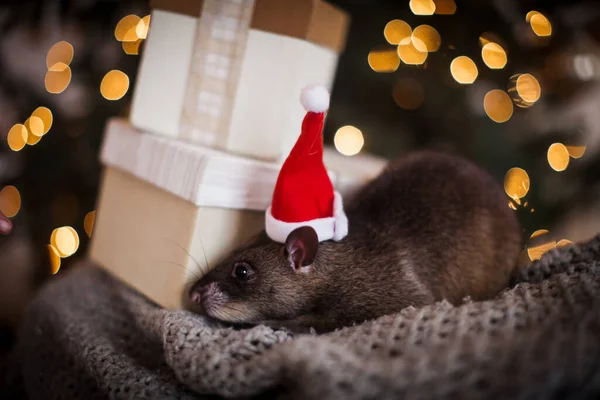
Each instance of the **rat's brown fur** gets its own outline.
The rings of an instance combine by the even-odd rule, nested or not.
[[[409,155],[390,163],[380,176],[366,186],[345,208],[349,221],[349,235],[339,242],[327,241],[320,243],[315,259],[307,272],[296,271],[291,265],[283,244],[272,242],[263,231],[248,245],[237,250],[192,287],[192,295],[213,282],[212,287],[221,297],[205,308],[204,312],[223,321],[243,323],[264,323],[298,329],[313,327],[318,331],[327,331],[399,311],[408,306],[419,306],[443,299],[455,304],[468,295],[475,300],[487,299],[499,293],[507,284],[517,260],[521,240],[517,221],[500,186],[487,173],[464,159],[436,152],[422,152]],[[244,283],[237,282],[232,273],[235,264],[240,261],[249,264],[254,271],[253,276]]]

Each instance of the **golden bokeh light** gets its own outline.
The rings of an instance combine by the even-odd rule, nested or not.
[[[21,196],[18,190],[15,186],[10,185],[4,187],[0,192],[0,211],[6,216],[10,218],[14,217],[19,211],[21,207]]]
[[[529,191],[530,187],[530,178],[525,170],[517,167],[515,167],[507,171],[504,178],[504,187],[505,191],[508,196],[516,201],[520,204],[519,199],[525,197]]]
[[[141,19],[136,26],[136,34],[139,39],[146,39],[147,37],[148,32],[150,23],[151,15],[147,15]]]
[[[89,238],[90,237],[91,237],[95,221],[95,219],[96,211],[90,211],[92,212],[88,212],[84,218],[84,229]]]
[[[480,35],[479,40],[479,44],[481,48],[490,43],[495,43],[502,47],[503,50],[507,53],[508,53],[508,48],[506,43],[500,36],[495,33],[491,32],[485,32]]]
[[[501,69],[505,67],[507,63],[507,55],[503,48],[497,43],[489,42],[483,46],[482,51],[482,58],[485,64],[491,69]]]
[[[137,30],[138,26],[142,20],[141,18],[136,15],[131,14],[124,17],[119,21],[115,29],[115,36],[118,41],[133,42],[137,41],[139,38]]]
[[[73,46],[68,42],[62,41],[53,45],[49,50],[47,54],[46,60],[47,70],[56,70],[56,68],[64,68],[62,66],[56,67],[56,64],[61,64],[65,66],[69,66],[73,58],[74,54]]]
[[[527,250],[528,255],[531,261],[537,260],[541,258],[546,252],[556,247],[556,242],[548,238],[544,237],[549,234],[549,230],[541,229],[536,231],[531,235],[530,239],[542,237],[542,240],[539,239],[535,241],[539,241],[543,242],[542,244],[529,247]]]
[[[334,137],[334,144],[337,150],[342,154],[346,156],[352,156],[358,154],[361,150],[364,144],[364,140],[362,132],[357,128],[351,125],[347,125],[338,129]]]
[[[484,109],[489,118],[498,123],[504,123],[510,119],[514,111],[513,104],[509,95],[502,90],[496,89],[487,93],[484,99]]]
[[[556,247],[561,247],[569,245],[571,245],[574,243],[571,241],[566,239],[562,239],[556,243]]]
[[[387,23],[384,29],[384,35],[389,44],[397,45],[404,39],[411,36],[412,32],[412,29],[409,24],[401,20],[396,19],[391,21]]]
[[[395,49],[391,49],[387,47],[377,47],[371,51],[368,55],[368,61],[369,65],[375,72],[384,73],[388,73],[396,71],[400,64],[400,60],[398,55]]]
[[[29,136],[30,135],[34,135],[39,137],[43,136],[44,132],[44,123],[41,119],[41,118],[34,116],[32,116],[26,120],[24,124],[28,131]]]
[[[51,272],[54,276],[59,270],[61,265],[61,259],[59,254],[56,248],[52,245],[47,245],[47,247],[49,254],[49,258],[51,266]]]
[[[58,94],[64,91],[68,86],[71,80],[71,70],[69,66],[66,66],[66,68],[60,71],[56,71],[52,70],[47,71],[45,78],[45,87],[48,92],[54,94]]]
[[[122,47],[125,53],[129,55],[138,55],[139,53],[139,48],[142,41],[142,39],[140,39],[134,42],[122,42]]]
[[[567,149],[563,144],[559,143],[555,143],[550,146],[548,150],[547,155],[548,162],[552,169],[559,172],[566,170],[570,160],[569,153]]]
[[[24,148],[27,142],[28,136],[28,132],[26,127],[22,124],[15,124],[10,130],[7,136],[7,142],[10,149],[14,151],[19,151]]]
[[[409,5],[412,12],[416,15],[433,15],[436,9],[436,6],[433,0],[410,0]]]
[[[537,12],[531,16],[529,22],[531,27],[533,31],[537,36],[544,37],[550,36],[552,33],[552,26],[549,20],[542,14]]]
[[[61,258],[65,258],[69,257],[74,254],[77,250],[79,245],[79,238],[77,233],[72,227],[65,226],[57,228],[52,232],[51,237],[50,244],[56,249],[58,253]]]
[[[420,82],[411,78],[403,78],[396,83],[393,90],[393,97],[396,104],[400,107],[406,110],[414,110],[420,107],[424,100],[424,91]]]
[[[27,145],[28,145],[32,146],[37,144],[42,138],[41,136],[37,136],[32,134],[29,134],[27,140]]]
[[[435,8],[435,14],[442,15],[451,15],[455,14],[457,8],[456,4],[454,0],[434,0]]]
[[[586,146],[566,146],[568,152],[571,157],[576,159],[580,158],[584,155],[586,148]]]
[[[126,93],[129,87],[129,79],[127,75],[121,71],[117,70],[112,70],[107,73],[104,77],[101,83],[100,89],[102,96],[108,100],[117,100],[123,97]]]
[[[61,62],[60,62],[53,64],[48,70],[48,71],[57,72],[62,72],[69,68],[69,65],[66,64]]]
[[[532,17],[537,14],[541,14],[540,12],[533,10],[526,14],[526,22],[529,23],[530,23]]]
[[[421,25],[414,29],[412,34],[412,38],[413,44],[418,51],[423,52],[429,52],[429,53],[438,51],[441,45],[441,38],[439,33],[436,29],[429,25]]]
[[[31,116],[36,117],[42,120],[44,128],[43,133],[42,135],[46,134],[50,129],[52,125],[53,121],[53,116],[51,110],[50,110],[46,107],[37,107],[34,111]]]
[[[539,100],[541,96],[541,87],[538,80],[534,76],[530,74],[519,74],[516,80],[515,88],[520,98],[525,102],[529,104],[532,104]]]
[[[478,75],[478,71],[477,67],[473,61],[469,57],[465,56],[459,56],[454,59],[451,63],[450,67],[451,73],[453,77],[458,83],[463,84],[472,84],[476,79]]]
[[[421,52],[415,47],[414,42],[420,40],[418,39],[412,40],[412,37],[407,37],[402,40],[398,46],[397,52],[400,58],[405,64],[410,65],[421,65],[426,61],[428,54],[427,52]]]

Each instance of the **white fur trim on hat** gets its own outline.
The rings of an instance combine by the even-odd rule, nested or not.
[[[334,217],[316,219],[308,221],[291,223],[280,221],[273,217],[271,211],[271,206],[266,210],[265,221],[266,233],[274,242],[284,243],[291,232],[297,228],[304,226],[309,226],[313,228],[317,234],[319,242],[330,240],[338,241],[344,238],[348,233],[348,220],[343,208],[342,196],[336,191],[334,194]]]
[[[328,90],[324,86],[318,85],[308,85],[302,90],[300,98],[301,103],[306,111],[319,113],[327,111],[329,107],[329,102],[330,96]]]

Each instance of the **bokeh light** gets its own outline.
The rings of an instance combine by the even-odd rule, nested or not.
[[[405,38],[412,36],[412,29],[409,24],[401,20],[397,19],[391,21],[387,23],[384,29],[384,35],[389,44],[397,45]]]
[[[477,67],[473,61],[469,57],[465,56],[459,56],[452,61],[450,65],[451,74],[456,81],[461,84],[472,84],[476,79],[478,75],[478,71]]]
[[[21,207],[21,197],[20,193],[16,187],[11,185],[7,185],[0,192],[0,211],[7,217],[11,218],[17,215]]]
[[[421,106],[425,97],[422,85],[418,80],[411,78],[402,78],[395,84],[393,91],[393,97],[396,104],[400,107],[406,110],[415,110]]]
[[[504,178],[504,188],[507,195],[512,199],[517,200],[526,196],[529,191],[530,187],[530,179],[526,171],[521,168],[515,167],[507,171]]]
[[[142,39],[140,39],[134,42],[122,42],[122,47],[125,53],[129,55],[138,55],[139,53],[139,48],[142,41]]]
[[[499,44],[490,42],[484,45],[482,49],[482,58],[485,64],[491,69],[501,69],[505,67],[507,63],[507,55],[503,48]]]
[[[127,75],[121,71],[117,70],[112,70],[107,73],[104,77],[101,83],[100,90],[102,96],[108,100],[118,100],[124,96],[129,88],[129,79]]]
[[[536,242],[544,242],[541,244],[529,247],[527,250],[528,255],[531,261],[537,260],[541,258],[546,252],[552,249],[556,246],[556,242],[549,238],[549,230],[541,229],[536,231],[531,235],[530,239],[539,238],[541,237],[543,239],[537,239]]]
[[[361,150],[364,144],[364,140],[362,132],[357,128],[350,125],[339,128],[335,134],[334,139],[334,144],[337,150],[342,154],[346,156],[352,156],[358,154]]]
[[[456,4],[454,0],[434,0],[435,8],[435,14],[442,15],[451,15],[455,14],[457,8]]]
[[[550,22],[547,17],[542,14],[538,12],[536,12],[530,16],[529,22],[531,27],[533,31],[537,36],[544,37],[550,36],[552,33],[552,26]]]
[[[42,120],[44,128],[42,136],[43,135],[45,135],[50,129],[52,125],[53,121],[53,116],[51,110],[46,107],[39,107],[32,113],[32,117],[36,117]]]
[[[436,6],[433,0],[410,0],[409,5],[411,11],[416,15],[433,15],[435,11]]]
[[[91,238],[95,221],[96,210],[88,212],[84,218],[84,223],[83,223],[86,234]]]
[[[139,39],[146,39],[147,37],[148,32],[150,23],[151,15],[147,15],[141,19],[136,26],[136,34]]]
[[[119,21],[115,29],[115,36],[118,41],[125,42],[135,42],[140,38],[137,31],[138,25],[143,20],[136,15],[131,14],[124,17]]]
[[[561,143],[555,143],[550,146],[548,150],[547,155],[548,162],[552,169],[559,172],[566,170],[570,160],[569,153],[566,147]]]
[[[28,131],[28,134],[40,137],[43,136],[44,132],[44,123],[41,119],[41,118],[34,116],[32,116],[26,120],[24,124]]]
[[[14,151],[20,151],[26,145],[28,137],[28,132],[26,127],[22,124],[15,124],[10,130],[7,136],[7,142],[10,149]]]
[[[370,67],[376,72],[383,73],[387,73],[396,71],[400,64],[400,60],[398,55],[395,49],[387,47],[378,47],[370,51],[368,55],[368,62]]]
[[[58,63],[53,66],[56,67],[52,70],[48,70],[45,77],[45,87],[48,92],[54,94],[58,94],[63,92],[68,86],[71,80],[72,76],[70,67],[67,65],[62,63]],[[65,68],[61,70],[56,70],[63,67]]]
[[[511,78],[511,87],[514,81],[514,86],[518,95],[523,101],[526,104],[532,104],[538,101],[541,96],[541,87],[538,80],[534,76],[530,74],[520,74]]]
[[[437,52],[441,45],[441,38],[439,33],[436,29],[429,25],[421,25],[413,30],[412,36],[413,44],[418,51],[423,52]]]
[[[59,270],[61,266],[61,259],[57,249],[52,245],[47,245],[51,267],[51,272],[54,276]]]
[[[569,245],[571,245],[574,243],[571,241],[566,239],[562,239],[556,243],[556,247],[561,247]]]
[[[63,70],[65,69],[66,66],[69,66],[73,58],[74,54],[73,46],[68,42],[62,41],[53,45],[49,50],[47,54],[46,61],[47,69],[52,71]],[[63,64],[60,66],[56,66],[58,64]]]
[[[484,99],[484,108],[486,113],[491,120],[498,123],[504,123],[510,119],[514,110],[512,101],[509,95],[503,91],[498,89],[494,89],[487,93]]]
[[[50,244],[56,249],[58,253],[61,258],[65,258],[69,257],[74,254],[77,250],[79,246],[79,238],[77,233],[72,227],[66,226],[62,226],[64,227],[57,228],[52,232],[51,237]]]
[[[580,158],[584,155],[586,148],[586,146],[566,146],[568,152],[571,157],[576,159]]]
[[[402,40],[398,46],[397,52],[400,58],[405,64],[410,65],[421,65],[426,61],[428,54],[427,52],[422,52],[417,49],[414,44],[414,41],[419,39],[412,40],[412,37],[407,37]]]

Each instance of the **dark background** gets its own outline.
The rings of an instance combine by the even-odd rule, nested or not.
[[[458,0],[456,15],[413,16],[407,1],[336,1],[353,17],[347,48],[341,56],[332,95],[332,104],[325,130],[326,142],[331,143],[336,129],[349,124],[361,129],[365,138],[364,151],[391,158],[419,148],[438,148],[454,151],[481,164],[501,182],[507,170],[516,166],[526,169],[531,179],[528,208],[517,211],[526,234],[543,227],[559,235],[558,239],[583,240],[600,230],[600,139],[598,117],[600,113],[600,1],[565,1]],[[45,250],[53,228],[69,224],[77,230],[82,242],[76,255],[63,261],[61,272],[69,268],[73,261],[84,255],[89,241],[82,227],[85,214],[94,209],[101,171],[97,156],[107,118],[127,115],[139,57],[125,54],[113,34],[117,22],[126,14],[148,15],[147,1],[33,1],[3,2],[0,6],[0,167],[0,186],[15,185],[22,195],[22,208],[14,219],[15,233],[0,243],[0,280],[20,296],[14,297],[0,287],[4,309],[18,310],[39,285],[51,278]],[[411,25],[430,24],[440,32],[443,46],[421,67],[403,65],[393,74],[376,73],[367,64],[367,55],[375,46],[387,44],[382,31],[391,19],[402,19]],[[541,83],[542,97],[531,109],[517,109],[509,123],[496,124],[482,112],[483,95],[492,88],[507,89],[508,79],[515,73],[533,73]],[[6,135],[13,124],[22,122],[40,105],[48,106],[54,113],[54,126],[39,144],[15,153],[6,146]],[[71,65],[74,77],[66,91],[54,96],[44,90],[45,56],[50,46],[63,39],[75,46],[75,57]],[[508,65],[502,70],[490,70],[482,63],[478,38],[486,30],[498,34],[508,46]],[[399,108],[391,96],[396,81],[411,76],[423,86],[425,98],[422,107],[412,111]],[[582,159],[572,160],[567,170],[559,173],[549,167],[546,154],[549,145],[557,141],[567,144],[586,144],[588,149]],[[120,101],[109,101],[100,96],[99,87],[104,74],[113,68],[124,71],[131,79],[130,91]],[[479,76],[474,85],[458,85],[449,73],[449,62],[458,55],[468,55],[478,64]],[[529,10],[539,10],[553,22],[553,34],[548,40],[533,39],[524,17]],[[576,56],[585,57],[591,77],[582,78],[573,67]],[[17,317],[7,316],[0,312],[1,323],[13,323]]]

